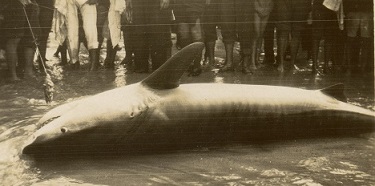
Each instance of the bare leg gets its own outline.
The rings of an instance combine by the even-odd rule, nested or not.
[[[6,51],[8,70],[9,68],[10,81],[15,81],[20,80],[17,76],[16,70],[16,66],[18,62],[17,49],[17,47],[20,41],[20,39],[9,39],[7,43],[6,44]]]
[[[202,42],[203,40],[203,35],[200,18],[199,17],[196,21],[196,22],[191,28],[190,26],[190,31],[191,37],[193,42]],[[198,55],[194,62],[193,66],[194,66],[192,75],[195,76],[196,76],[200,75],[201,71],[202,71],[201,66],[202,55]]]
[[[316,38],[314,38],[312,44],[312,58],[313,62],[312,67],[312,72],[314,75],[317,71],[318,67],[318,61],[319,49],[320,39]]]
[[[277,69],[278,69],[279,72],[284,72],[284,58],[286,49],[288,42],[288,37],[289,33],[290,32],[281,30],[279,31],[278,32],[278,36],[277,40],[278,49],[277,47],[278,53],[279,56],[280,54],[280,59],[279,57],[280,62]]]
[[[221,71],[225,72],[226,71],[234,71],[233,59],[233,55],[234,43],[226,43],[224,44],[225,48],[226,55],[225,64],[221,69]]]
[[[333,45],[333,40],[331,39],[326,39],[325,43],[324,52],[325,59],[324,60],[324,64],[323,73],[328,73],[329,62],[331,59],[334,64],[333,52],[333,48],[332,43]]]
[[[301,31],[299,30],[293,30],[292,32],[291,45],[290,43],[291,57],[291,64],[290,64],[293,71],[297,70],[298,71],[299,69],[295,64],[298,52],[300,46],[301,38]]]
[[[33,48],[27,47],[24,49],[25,63],[25,71],[24,75],[25,79],[30,78],[34,78],[35,76],[33,70],[33,60],[35,52],[35,50]]]
[[[208,63],[207,64],[211,66],[215,65],[215,46],[216,42],[214,41],[208,41],[210,42],[205,42],[206,54],[208,56],[204,56],[208,58],[207,59]]]
[[[251,48],[249,49],[242,49],[242,72],[245,74],[251,73],[252,71],[249,66],[250,66],[251,61],[250,63],[252,57],[251,56],[252,50]]]

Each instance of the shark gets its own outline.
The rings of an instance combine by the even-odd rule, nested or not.
[[[64,153],[83,153],[115,151],[121,150],[143,152],[206,146],[216,146],[226,144],[258,142],[267,142],[276,140],[333,136],[356,136],[362,134],[375,132],[375,112],[347,103],[344,93],[344,84],[338,84],[318,90],[309,90],[298,88],[275,86],[235,84],[201,83],[181,84],[180,80],[191,64],[204,48],[204,44],[199,42],[188,45],[170,58],[162,66],[140,82],[106,91],[98,94],[58,106],[45,114],[38,122],[39,127],[24,144],[23,154],[36,154],[46,152],[59,154]]]

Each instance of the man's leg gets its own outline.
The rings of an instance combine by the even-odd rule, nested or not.
[[[201,18],[197,18],[194,24],[190,27],[191,41],[194,42],[203,42],[203,34],[201,24]],[[202,71],[201,66],[202,54],[201,52],[199,56],[198,54],[196,58],[194,61],[193,65],[193,69],[191,75],[196,76],[200,75]]]
[[[220,5],[218,5],[219,7],[220,21],[219,23],[221,27],[221,31],[226,54],[225,59],[224,66],[219,70],[223,72],[228,71],[234,71],[235,67],[233,60],[234,60],[234,44],[237,39],[236,24],[237,18],[239,22],[245,18],[242,17],[246,14],[243,13],[243,2],[236,2],[229,0],[222,0]],[[238,18],[242,18],[241,20]],[[244,27],[240,27],[241,29]]]
[[[67,15],[66,19],[67,29],[67,40],[66,38],[67,46],[70,58],[70,64],[71,64],[73,68],[79,68],[79,32],[78,34],[79,28],[79,24],[77,7],[74,0],[66,0],[68,1],[67,5]]]
[[[104,67],[107,69],[114,69],[114,63],[117,51],[115,48],[113,48],[111,40],[107,40],[107,52],[106,57],[104,63]]]
[[[289,32],[288,30],[278,30],[277,35],[277,52],[279,56],[280,54],[279,60],[279,64],[277,68],[278,71],[280,72],[284,72],[284,62],[285,60],[283,56],[285,56],[286,49],[288,44]]]
[[[320,37],[316,34],[315,33],[313,37],[312,48],[312,61],[313,59],[312,68],[312,72],[314,75],[317,71],[318,67],[318,57],[319,53]]]
[[[293,28],[292,26],[291,39],[290,47],[291,53],[291,57],[290,66],[291,70],[296,71],[296,70],[298,71],[299,69],[295,64],[297,57],[298,51],[300,47],[301,39],[301,32],[303,27],[302,24],[298,23],[296,24],[300,24],[299,25]]]
[[[84,30],[86,39],[87,41],[89,53],[90,65],[89,70],[92,71],[97,70],[99,66],[99,58],[98,47],[99,43],[98,42],[97,21],[97,14],[96,5],[94,5],[84,4],[80,9],[82,15],[83,25]]]
[[[122,29],[123,35],[123,39],[125,47],[125,51],[126,53],[125,57],[122,61],[121,64],[125,65],[130,64],[128,65],[133,65],[132,62],[133,62],[134,44],[134,37],[132,33],[133,29],[132,28],[133,26],[129,24],[130,25],[123,25],[123,31]]]
[[[234,42],[226,42],[225,44],[224,42],[225,52],[226,56],[224,66],[219,70],[223,72],[228,71],[234,71],[233,56],[234,56],[233,54],[234,46]]]
[[[149,55],[149,45],[147,35],[147,24],[148,26],[147,11],[149,10],[145,10],[145,1],[140,0],[136,1],[132,1],[133,5],[133,22],[134,26],[131,27],[134,28],[131,33],[133,34],[132,36],[133,40],[132,44],[134,47],[134,67],[135,67],[134,71],[138,73],[144,73],[149,71],[149,61],[148,63]]]
[[[38,56],[38,62],[41,67],[41,62],[45,62],[47,60],[46,57],[47,43],[50,31],[51,31],[53,15],[53,10],[54,6],[53,5],[53,1],[39,0],[36,2],[40,5],[39,12],[39,18],[40,30],[41,32],[39,38],[39,47],[38,47],[40,54],[40,56]],[[41,55],[42,59],[40,57]]]
[[[15,81],[20,80],[17,76],[16,70],[16,66],[18,62],[18,55],[17,48],[20,41],[20,38],[16,38],[12,39],[8,39],[7,43],[6,44],[6,54],[8,69],[9,69],[10,81]]]
[[[25,47],[24,50],[24,58],[25,62],[24,71],[24,78],[26,79],[30,78],[34,78],[35,76],[33,70],[33,62],[35,51],[35,49],[31,47]]]
[[[271,16],[269,21],[267,23],[264,33],[264,49],[265,55],[264,64],[267,65],[272,65],[275,63],[274,48],[274,38],[275,25],[274,20],[275,22],[274,16]],[[275,14],[274,11],[270,13],[272,14],[270,15]]]
[[[205,52],[204,59],[204,65],[209,67],[207,68],[212,68],[213,65],[215,65],[215,46],[217,38],[217,36],[216,27],[219,20],[218,20],[222,15],[219,14],[218,4],[211,3],[213,4],[207,5],[204,14],[202,18],[202,22],[204,33]]]
[[[361,23],[360,27],[361,31],[361,46],[360,65],[361,69],[359,69],[363,72],[365,72],[367,68],[371,68],[373,65],[374,61],[372,60],[373,56],[373,39],[372,41],[373,35],[373,17],[372,13],[361,12]]]
[[[212,66],[215,65],[215,49],[216,41],[209,41],[205,42],[205,61],[206,65]]]

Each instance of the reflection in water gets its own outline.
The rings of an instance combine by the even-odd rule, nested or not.
[[[219,76],[215,76],[214,81],[214,83],[224,83],[224,78]]]
[[[114,80],[115,87],[121,87],[126,85],[126,75],[127,69],[122,66],[118,66],[120,67],[116,69],[115,74],[115,82]]]

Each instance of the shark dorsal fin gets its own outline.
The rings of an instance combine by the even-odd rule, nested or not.
[[[155,89],[170,89],[178,87],[180,83],[180,80],[184,72],[186,72],[189,67],[197,57],[199,54],[200,56],[203,49],[205,45],[201,42],[197,42],[189,45],[185,47],[174,55],[168,60],[164,64],[145,79],[140,83],[143,85]]]
[[[338,100],[345,102],[347,102],[347,99],[344,93],[344,84],[340,83],[341,84],[337,84],[321,89],[320,91],[326,95],[330,96]]]

